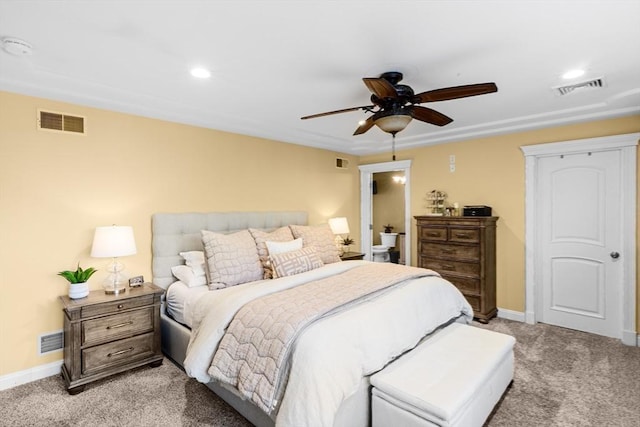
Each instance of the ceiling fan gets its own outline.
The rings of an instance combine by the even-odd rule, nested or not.
[[[397,132],[401,131],[414,119],[439,126],[443,126],[451,123],[453,119],[439,112],[429,108],[417,105],[422,103],[442,101],[492,93],[498,90],[496,84],[492,82],[451,87],[432,90],[420,93],[416,95],[410,86],[398,83],[404,78],[401,72],[392,71],[384,73],[377,78],[363,78],[364,83],[372,93],[371,98],[372,105],[360,106],[305,116],[300,119],[309,119],[353,111],[363,110],[374,114],[363,120],[353,134],[357,136],[366,132],[375,125],[385,132],[391,133],[394,137]]]

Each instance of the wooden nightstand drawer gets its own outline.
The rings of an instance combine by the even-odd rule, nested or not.
[[[81,317],[84,318],[106,314],[116,313],[121,311],[153,304],[153,295],[140,296],[140,297],[121,300],[86,306],[81,308]]]
[[[430,227],[422,227],[420,230],[419,238],[422,239],[434,241],[447,241],[447,229],[443,227],[442,228]]]
[[[459,273],[475,277],[479,277],[480,273],[480,265],[477,263],[470,263],[447,260],[426,259],[426,267],[442,274],[451,273]]]
[[[146,334],[137,336],[89,348],[82,351],[82,371],[83,375],[90,375],[102,370],[107,369],[117,364],[128,363],[146,358],[154,354],[154,333],[148,333]]]
[[[479,242],[480,238],[480,233],[478,229],[469,229],[451,228],[450,230],[449,241],[453,242],[466,243],[471,243],[471,242],[475,243]]]
[[[126,312],[115,315],[88,320],[82,323],[82,345],[86,346],[115,339],[119,337],[128,336],[152,330],[154,326],[153,321],[154,309],[152,307]]]
[[[471,245],[467,246],[463,245],[452,245],[432,243],[426,244],[421,241],[420,249],[420,253],[422,253],[429,257],[449,259],[459,259],[475,261],[479,260],[480,248],[476,245]]]

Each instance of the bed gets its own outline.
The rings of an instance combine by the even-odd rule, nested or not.
[[[158,213],[152,217],[153,283],[171,291],[166,296],[172,307],[163,306],[161,317],[162,347],[164,353],[233,407],[256,426],[324,425],[343,426],[366,426],[370,424],[370,390],[369,377],[390,362],[413,348],[443,326],[454,321],[469,322],[473,314],[470,306],[453,285],[436,275],[419,275],[391,287],[385,286],[354,303],[346,304],[302,328],[288,353],[284,379],[281,393],[272,407],[265,408],[225,382],[213,379],[211,360],[217,360],[220,348],[234,319],[258,294],[267,299],[298,289],[328,286],[323,281],[336,283],[346,277],[356,278],[367,269],[379,267],[368,261],[349,261],[329,263],[292,276],[257,280],[214,291],[200,285],[186,291],[174,275],[171,268],[186,263],[181,253],[203,250],[202,230],[231,235],[249,229],[271,231],[290,226],[307,226],[307,213],[284,212]]]

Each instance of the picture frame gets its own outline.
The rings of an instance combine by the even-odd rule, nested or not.
[[[142,275],[138,276],[136,276],[129,279],[129,286],[131,287],[135,287],[140,286],[144,283],[144,279]]]

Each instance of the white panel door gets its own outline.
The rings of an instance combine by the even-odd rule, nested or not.
[[[621,338],[621,326],[622,264],[618,262],[622,239],[621,212],[621,151],[602,151],[598,152],[543,157],[539,159],[539,206],[542,277],[541,322],[611,337]]]

